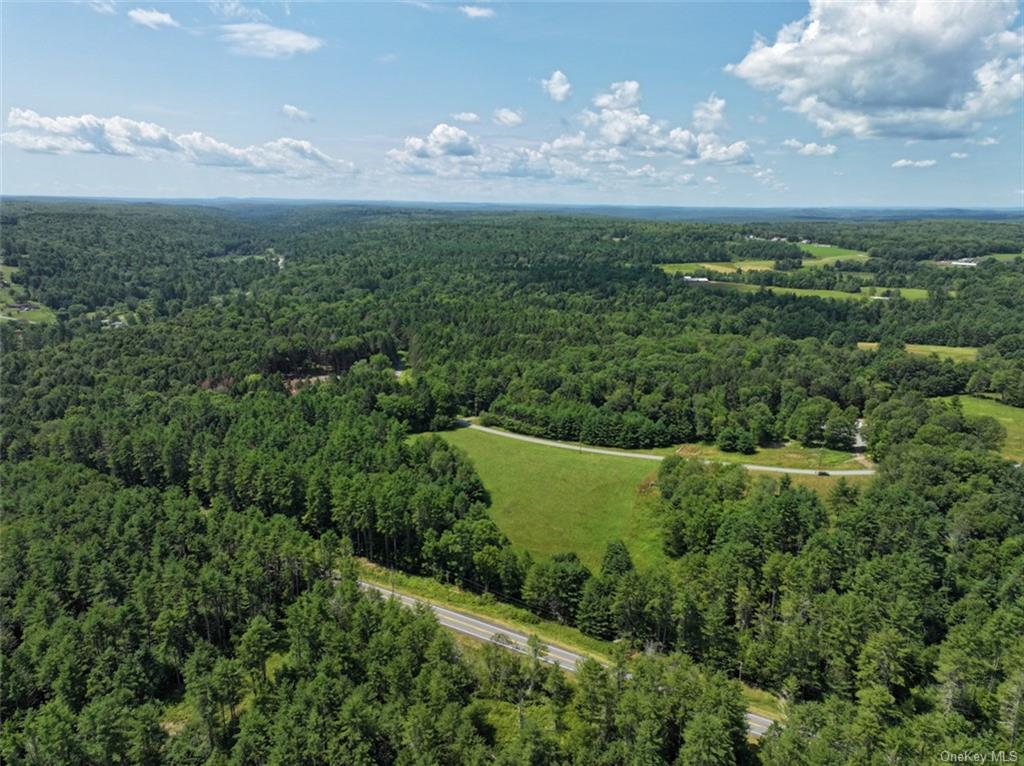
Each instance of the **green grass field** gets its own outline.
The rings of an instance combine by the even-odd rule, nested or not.
[[[804,260],[802,265],[806,268],[820,268],[831,265],[839,261],[863,263],[869,260],[869,256],[863,252],[822,245],[808,244],[810,245],[800,245],[801,249],[813,257]]]
[[[701,444],[686,444],[675,450],[679,455],[688,458],[730,463],[743,463],[794,468],[804,468],[830,470],[860,469],[864,467],[849,453],[823,448],[818,449],[804,447],[795,442],[776,447],[760,448],[752,455],[724,452],[713,446]]]
[[[773,269],[774,262],[769,260],[747,260],[743,261],[660,264],[662,270],[669,274],[681,273],[686,274],[693,274],[702,270],[706,270],[721,273],[735,273],[741,269],[745,271],[764,271]]]
[[[649,487],[659,466],[655,462],[563,450],[468,429],[440,433],[444,439],[468,453],[492,499],[491,515],[513,544],[542,557],[565,551],[575,551],[588,566],[598,566],[608,540],[619,538],[626,542],[638,566],[648,566],[663,561],[655,490]],[[754,455],[727,454],[710,445],[692,445],[636,451],[664,455],[678,453],[685,457],[704,460],[826,470],[860,469],[864,466],[847,453],[824,449],[807,449],[796,444],[760,449]],[[792,481],[824,493],[837,481],[835,477],[791,476]],[[781,477],[774,474],[756,474],[753,479]]]
[[[599,565],[608,541],[619,538],[625,540],[638,566],[648,566],[662,559],[659,530],[655,517],[654,491],[647,486],[659,467],[656,462],[576,452],[514,440],[466,428],[439,434],[449,443],[462,449],[469,455],[492,499],[491,516],[515,545],[545,557],[560,552],[575,551],[587,565],[595,568]]]
[[[959,397],[965,414],[973,416],[989,416],[995,418],[1006,428],[1007,436],[1001,454],[1007,458],[1019,462],[1024,462],[1024,408],[1012,407],[992,398],[963,395]],[[949,401],[954,397],[941,397],[945,401]]]
[[[898,292],[900,296],[908,300],[925,300],[928,296],[927,290],[920,288],[898,288],[866,287],[857,293],[852,293],[834,290],[794,288],[779,286],[762,286],[767,290],[775,294],[787,294],[802,297],[815,297],[842,300],[870,300],[877,296],[881,296],[887,291]],[[733,282],[713,282],[712,284],[746,292],[758,292],[762,287],[761,285]]]
[[[1024,253],[998,253],[994,254],[989,254],[983,258],[1006,262],[1012,261],[1019,258],[1024,258]]]
[[[828,245],[816,244],[802,244],[798,246],[810,255],[815,258],[850,259],[867,259],[867,254],[861,251],[857,251]]]
[[[936,354],[941,358],[946,358],[957,362],[970,361],[976,360],[978,353],[978,347],[962,347],[920,344],[908,344],[904,347],[909,354],[924,355]],[[857,347],[863,350],[875,351],[880,345],[876,342],[858,342]]]
[[[0,318],[7,320],[14,320],[38,323],[51,323],[56,321],[56,317],[53,311],[47,307],[38,304],[39,308],[26,311],[18,311],[7,308],[8,303],[21,303],[27,301],[24,289],[12,283],[12,275],[17,272],[17,268],[12,266],[0,265],[0,276],[5,284],[0,287]]]

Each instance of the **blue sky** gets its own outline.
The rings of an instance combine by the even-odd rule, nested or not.
[[[226,196],[459,201],[706,205],[1020,206],[1024,197],[1022,30],[1018,3],[976,0],[971,2],[755,3],[315,3],[4,3],[2,7],[2,193],[10,194],[194,197]]]

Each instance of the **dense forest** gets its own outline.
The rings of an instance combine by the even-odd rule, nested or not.
[[[649,764],[920,763],[942,748],[1024,750],[1024,473],[996,454],[1007,433],[996,420],[965,415],[955,396],[971,393],[1024,407],[1024,261],[992,260],[970,269],[937,268],[923,261],[1021,251],[1024,224],[961,221],[682,224],[568,216],[315,206],[203,207],[4,201],[1,254],[14,282],[55,312],[54,323],[2,322],[2,477],[0,758],[9,763],[356,763]],[[470,416],[522,433],[601,445],[648,448],[698,441],[739,453],[782,442],[850,450],[859,418],[879,475],[865,490],[838,483],[825,497],[785,480],[753,479],[741,469],[670,458],[656,481],[665,568],[635,568],[626,545],[612,539],[598,572],[569,551],[545,559],[513,547],[488,514],[490,497],[467,456],[432,434]],[[425,611],[408,610],[358,590],[353,555],[512,601],[619,647],[613,667],[586,662],[572,681],[538,659],[456,644]],[[849,301],[707,288],[664,272],[659,264],[763,259],[798,267],[802,239],[864,250],[873,284],[927,289],[926,300]],[[739,680],[770,690],[786,702],[787,722],[752,747],[746,740]],[[978,347],[975,360],[906,353],[907,343]],[[800,268],[780,268],[761,280],[809,279]],[[835,287],[844,267],[815,268]]]

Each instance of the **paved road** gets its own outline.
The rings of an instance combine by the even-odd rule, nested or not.
[[[665,456],[648,453],[629,452],[593,447],[589,447],[519,434],[503,430],[478,425],[465,420],[458,420],[461,426],[490,434],[551,447],[593,454],[606,455],[643,460],[662,461]],[[753,471],[803,475],[819,475],[819,469],[791,468],[742,463],[745,469]],[[875,469],[861,469],[827,470],[829,476],[868,476],[876,474]],[[704,459],[705,463],[718,462]],[[723,464],[730,464],[722,460]]]
[[[524,654],[528,654],[528,636],[498,625],[394,591],[386,587],[359,580],[360,587],[365,590],[377,592],[387,597],[395,598],[407,606],[426,605],[433,611],[440,624],[447,629],[484,641],[494,642],[509,650]],[[546,650],[541,659],[545,662],[556,665],[569,672],[576,672],[577,664],[583,660],[584,656],[556,646],[546,645]],[[749,733],[756,738],[762,736],[774,722],[770,719],[747,711],[745,715]]]

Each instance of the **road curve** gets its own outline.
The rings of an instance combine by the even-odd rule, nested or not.
[[[594,447],[590,447],[545,439],[478,425],[461,418],[458,422],[460,426],[494,435],[550,447],[585,453],[654,461],[664,461],[664,456],[648,453],[630,452]],[[801,475],[818,475],[825,472],[830,476],[870,476],[877,472],[873,469],[820,470],[801,468],[792,468],[741,463],[742,468],[753,471]],[[702,460],[706,463],[720,462],[724,464],[734,464],[727,461]]]
[[[361,580],[357,583],[363,590],[376,592],[386,597],[394,598],[409,607],[424,605],[432,610],[440,625],[448,629],[482,641],[492,642],[509,650],[528,655],[528,636],[505,627],[401,593],[380,585]],[[577,664],[587,657],[557,646],[545,644],[545,651],[541,660],[570,672],[576,672]],[[763,736],[774,722],[768,718],[748,711],[745,715],[749,734],[756,738]]]

